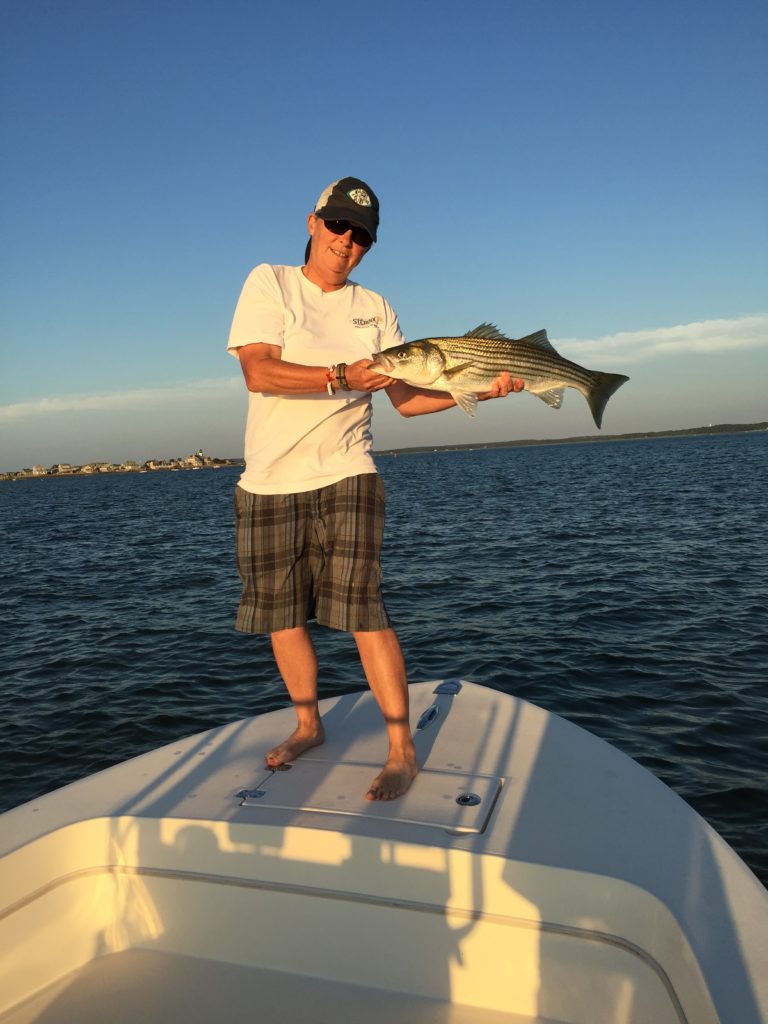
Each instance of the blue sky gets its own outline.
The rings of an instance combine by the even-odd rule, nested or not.
[[[224,348],[241,283],[257,262],[300,263],[307,213],[325,184],[348,173],[369,180],[383,202],[379,241],[354,276],[392,301],[408,337],[462,332],[488,319],[514,337],[545,327],[560,353],[594,368],[628,373],[631,379],[607,405],[605,434],[768,419],[768,302],[766,129],[768,10],[763,0],[645,0],[517,0],[366,3],[330,8],[307,2],[132,0],[132,4],[6,0],[0,10],[2,82],[2,283],[0,287],[0,470],[42,464],[182,455],[201,447],[213,455],[239,455],[246,402],[238,366]],[[382,395],[375,398],[377,446],[575,436],[596,432],[583,398],[571,390],[558,413],[526,394],[481,406],[474,421],[458,410],[421,420],[399,421]]]

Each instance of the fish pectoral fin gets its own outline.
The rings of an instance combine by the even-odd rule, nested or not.
[[[474,365],[471,361],[467,361],[442,371],[442,376],[447,379],[450,380],[460,373],[470,368]]]
[[[553,388],[538,392],[527,388],[530,392],[554,409],[558,409],[562,406],[564,393],[565,388]]]
[[[451,391],[450,393],[458,405],[465,413],[471,417],[475,416],[478,399],[474,392],[460,391]]]

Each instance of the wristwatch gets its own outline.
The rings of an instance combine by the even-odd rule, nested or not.
[[[343,362],[336,364],[336,382],[339,389],[346,391],[350,391],[351,389],[346,379],[345,373],[347,364]]]

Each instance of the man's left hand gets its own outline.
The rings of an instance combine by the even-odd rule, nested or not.
[[[478,395],[478,402],[501,397],[505,397],[510,393],[516,393],[522,391],[525,386],[524,381],[520,378],[513,378],[510,373],[504,371],[493,383],[489,391]]]

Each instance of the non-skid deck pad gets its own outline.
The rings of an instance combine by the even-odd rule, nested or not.
[[[483,831],[501,787],[501,780],[494,777],[422,771],[405,795],[391,801],[368,801],[363,797],[380,767],[369,764],[333,764],[304,757],[288,769],[272,773],[258,784],[258,788],[244,791],[235,796],[242,806],[371,817],[379,819],[429,826],[452,832],[478,833]]]

